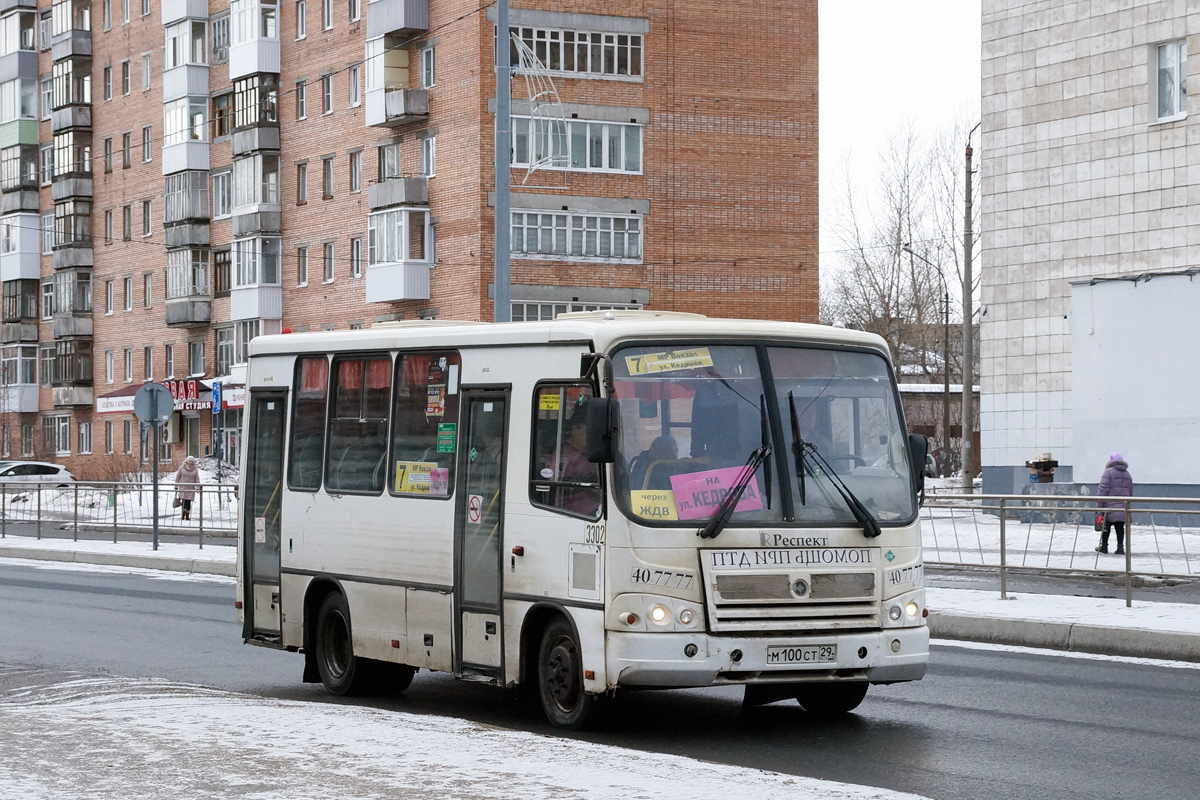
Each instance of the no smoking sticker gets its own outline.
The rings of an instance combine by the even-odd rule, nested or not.
[[[477,524],[481,521],[483,497],[480,495],[469,495],[468,500],[468,522],[472,524]]]

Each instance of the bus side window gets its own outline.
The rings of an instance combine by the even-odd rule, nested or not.
[[[591,386],[569,384],[565,385],[539,385],[535,391],[535,407],[534,436],[530,478],[531,500],[536,505],[591,519],[598,517],[601,506],[600,467],[586,460],[586,426],[585,401],[593,394]]]
[[[386,472],[388,414],[392,373],[391,359],[387,355],[362,358],[334,358],[333,406],[329,421],[328,445],[326,456],[326,490],[332,492],[379,493],[383,488]]]
[[[294,490],[317,490],[321,487],[324,450],[329,365],[326,356],[321,356],[297,358],[295,371],[288,472],[289,487]]]
[[[458,378],[462,361],[456,352],[403,354],[397,359],[393,415],[392,450],[389,490],[398,494],[445,498],[451,497],[457,449],[459,405]]]

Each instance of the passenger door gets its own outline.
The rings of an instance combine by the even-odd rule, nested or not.
[[[251,391],[244,468],[247,474],[241,517],[243,544],[245,599],[243,638],[280,641],[280,560],[284,417],[287,394],[282,391]]]
[[[455,544],[456,556],[455,572],[456,630],[454,669],[456,675],[483,675],[502,680],[501,543],[503,539],[505,468],[507,449],[509,397],[506,391],[464,390],[465,410],[461,417],[465,425],[461,441],[456,506]]]

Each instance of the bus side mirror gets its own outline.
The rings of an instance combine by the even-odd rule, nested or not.
[[[619,408],[618,402],[613,398],[593,398],[588,399],[586,407],[587,438],[586,455],[589,462],[596,463],[611,463],[615,461],[617,424]]]
[[[929,439],[923,434],[909,434],[909,449],[911,462],[910,467],[914,484],[915,495],[923,501],[924,493],[925,470],[929,449]]]

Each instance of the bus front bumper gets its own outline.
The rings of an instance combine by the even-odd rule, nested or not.
[[[629,686],[678,688],[751,683],[784,683],[849,680],[883,683],[917,680],[925,675],[930,645],[927,626],[854,633],[807,634],[802,636],[745,636],[658,632],[652,633],[607,631],[606,665],[609,687]],[[694,656],[686,655],[694,644]],[[830,645],[836,645],[836,652],[829,652]]]

